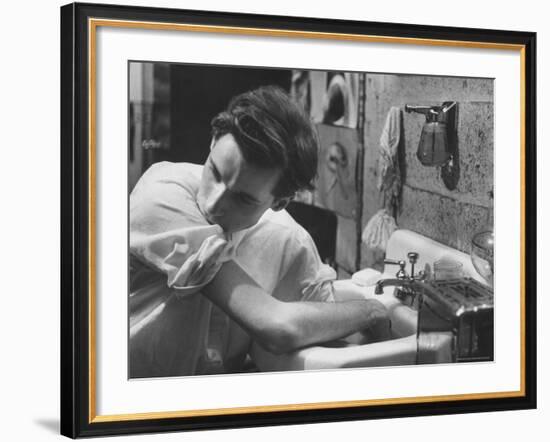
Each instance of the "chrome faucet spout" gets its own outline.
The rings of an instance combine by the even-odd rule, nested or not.
[[[403,301],[406,298],[411,300],[411,306],[417,297],[416,294],[424,288],[424,282],[430,277],[426,271],[421,271],[415,274],[415,265],[418,261],[419,255],[417,252],[408,252],[407,256],[411,265],[411,271],[410,276],[405,270],[406,264],[404,260],[386,259],[384,260],[384,264],[399,265],[400,269],[396,274],[394,278],[382,279],[377,282],[374,291],[377,296],[383,294],[384,287],[389,286],[395,286],[397,289],[394,294],[397,297]]]
[[[384,287],[389,286],[397,286],[401,287],[405,286],[409,286],[412,281],[412,280],[408,279],[390,278],[386,279],[382,279],[378,281],[377,281],[374,292],[376,295],[380,295],[384,293],[383,292]]]
[[[409,279],[389,278],[387,279],[382,279],[377,282],[375,288],[374,292],[377,296],[383,294],[383,288],[389,286],[394,286],[402,288],[407,288],[421,290],[425,284],[423,280],[417,279]]]

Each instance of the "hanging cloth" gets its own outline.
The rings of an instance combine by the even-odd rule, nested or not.
[[[390,213],[395,217],[397,213],[402,184],[401,175],[398,158],[398,149],[400,141],[402,116],[400,107],[393,106],[389,111],[386,120],[380,139],[379,152],[380,156],[378,161],[377,180],[377,187],[382,196],[382,206],[390,210]]]

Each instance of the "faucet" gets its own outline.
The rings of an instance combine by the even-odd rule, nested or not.
[[[416,298],[417,289],[422,287],[427,278],[427,272],[421,271],[416,274],[415,275],[414,268],[419,256],[418,252],[409,252],[407,256],[411,265],[411,272],[409,276],[405,269],[407,263],[403,260],[385,259],[383,263],[393,265],[399,265],[399,269],[396,274],[396,278],[391,278],[379,280],[376,284],[374,292],[377,296],[383,294],[384,287],[389,286],[396,286],[397,288],[395,295],[398,298],[404,303],[414,307]]]

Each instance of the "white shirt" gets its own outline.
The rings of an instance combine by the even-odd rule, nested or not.
[[[278,211],[267,210],[256,225],[227,236],[219,226],[208,224],[199,210],[196,198],[202,174],[202,166],[186,163],[172,163],[164,162],[155,164],[144,173],[130,195],[130,377],[144,377],[200,374],[207,362],[208,334],[212,305],[200,292],[200,288],[209,283],[224,262],[232,259],[266,292],[283,301],[333,301],[332,281],[337,277],[334,270],[321,262],[315,245],[309,234],[284,210]],[[198,276],[194,273],[195,265],[213,246],[226,243],[211,271]]]

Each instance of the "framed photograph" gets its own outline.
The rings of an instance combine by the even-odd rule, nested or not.
[[[535,33],[74,3],[61,7],[61,434],[72,438],[109,435],[322,422],[536,408],[536,37]]]

